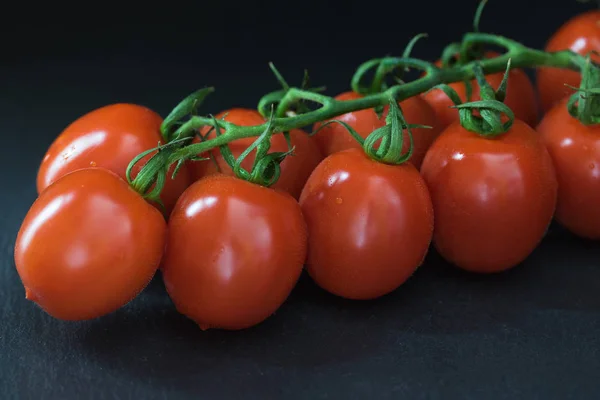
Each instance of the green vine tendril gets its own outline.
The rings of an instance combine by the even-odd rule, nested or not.
[[[586,55],[586,61],[582,70],[582,76],[581,83],[579,88],[568,86],[577,91],[569,99],[567,103],[567,109],[571,116],[578,119],[583,125],[591,125],[600,124],[600,70],[592,66],[590,54]]]

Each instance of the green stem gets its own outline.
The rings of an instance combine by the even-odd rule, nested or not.
[[[271,99],[277,99],[278,103],[272,123],[274,132],[286,132],[327,120],[343,114],[364,109],[386,106],[391,98],[401,101],[425,92],[438,85],[471,80],[475,78],[474,69],[475,61],[447,68],[438,68],[434,64],[414,58],[406,57],[397,58],[392,57],[365,62],[358,70],[352,81],[352,88],[359,88],[361,79],[368,70],[384,63],[386,68],[415,68],[425,71],[425,76],[408,83],[395,85],[382,92],[347,101],[340,101],[321,94],[295,88],[290,88],[283,94],[280,90],[277,97],[272,94],[266,95]],[[503,72],[511,58],[511,69],[544,66],[581,71],[587,58],[568,50],[550,53],[529,48],[508,38],[478,32],[465,34],[461,46],[470,47],[480,44],[491,44],[503,47],[508,51],[497,57],[476,61],[485,74]],[[223,121],[215,121],[210,118],[191,116],[189,120],[181,125],[170,137],[183,138],[193,136],[197,130],[205,126],[214,126],[218,123],[227,132],[223,135],[203,142],[186,145],[182,144],[179,148],[170,148],[168,157],[155,157],[142,168],[150,171],[162,171],[166,169],[152,164],[164,163],[166,159],[169,165],[182,159],[189,159],[216,147],[222,146],[239,139],[260,136],[266,129],[267,123],[257,126],[244,127]],[[302,100],[319,103],[321,108],[291,117],[282,117],[287,109]],[[142,189],[149,187],[148,180],[151,173],[141,173],[132,181],[132,186],[141,193],[145,193]]]

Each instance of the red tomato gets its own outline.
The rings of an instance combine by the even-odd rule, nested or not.
[[[389,293],[406,281],[421,264],[428,250],[433,230],[433,212],[431,200],[425,184],[415,167],[410,162],[397,166],[386,165],[370,159],[360,149],[349,149],[329,156],[317,167],[307,182],[300,199],[300,204],[308,225],[309,247],[306,265],[310,275],[319,286],[333,294],[350,299],[373,299]]]
[[[507,93],[504,103],[511,108],[517,118],[525,122],[531,126],[535,126],[538,120],[538,116],[535,91],[532,83],[524,71],[520,69],[512,69],[509,74]],[[422,96],[434,109],[442,129],[459,120],[458,110],[454,108],[449,108],[455,104],[450,99],[442,90],[437,89],[424,93]],[[466,90],[466,85],[462,82],[456,82],[448,85],[455,90],[463,102],[467,101]],[[502,81],[504,72],[486,75],[486,79],[493,88],[497,89]],[[472,101],[476,101],[480,100],[479,87],[476,80],[472,80]],[[485,57],[491,58],[498,55],[490,51]],[[436,65],[440,66],[441,62],[437,60]]]
[[[600,126],[596,125],[588,126],[584,125],[569,114],[566,106],[567,98],[553,107],[545,116],[537,128],[552,158],[558,180],[558,197],[555,218],[563,225],[572,232],[579,236],[591,239],[600,239],[600,172]]]
[[[128,104],[114,104],[94,110],[76,120],[59,135],[49,148],[40,166],[37,178],[37,188],[39,193],[62,176],[78,169],[93,167],[107,168],[126,180],[126,169],[131,160],[141,153],[157,146],[160,140],[159,129],[163,119],[152,110],[138,105]],[[179,196],[191,182],[191,177],[187,168],[182,168],[174,180],[168,177],[161,197],[168,214]],[[132,171],[132,176],[136,176],[143,165],[150,157],[150,155],[138,163]]]
[[[552,35],[546,45],[545,50],[551,52],[569,49],[579,54],[584,55],[593,51],[600,51],[600,10],[591,10],[570,19]],[[576,87],[580,86],[581,76],[579,72],[563,69],[545,67],[537,69],[536,83],[542,109],[545,112],[566,96],[573,93],[573,89],[564,85],[567,84]],[[592,54],[591,58],[596,61],[600,61],[600,57]]]
[[[428,148],[441,131],[433,108],[425,101],[419,97],[411,97],[399,103],[407,123],[427,125],[433,127],[429,129],[418,128],[411,130],[413,135],[413,153],[409,161],[418,169]],[[324,127],[314,136],[323,154],[328,155],[344,150],[352,148],[360,149],[361,147],[342,125],[335,123]],[[349,113],[333,118],[345,122],[352,127],[364,138],[376,129],[385,125],[385,120],[389,107],[386,107],[383,115],[380,120],[373,109],[367,109]],[[363,97],[355,92],[345,92],[335,98],[341,101],[357,99]],[[404,136],[404,144],[402,152],[406,152],[410,141],[405,131]],[[315,123],[314,130],[318,129],[321,123]]]
[[[166,251],[164,260],[163,277],[168,293],[179,311],[193,320],[203,329],[216,328],[235,330],[250,327],[263,321],[276,311],[286,299],[295,285],[302,271],[306,253],[306,226],[299,206],[295,199],[287,193],[263,187],[229,176],[218,174],[200,180],[191,185],[180,198],[170,218]]]
[[[527,258],[543,237],[551,221],[555,209],[557,188],[557,181],[550,157],[537,133],[522,121],[516,119],[510,131],[490,140],[468,131],[457,122],[446,129],[432,146],[425,157],[421,171],[430,190],[435,214],[434,244],[442,256],[448,261],[465,270],[484,273],[499,272],[515,266]]]
[[[360,148],[359,144],[341,124],[333,123],[322,128],[317,134],[313,136],[323,155],[326,156],[351,148]],[[386,124],[385,117],[379,118],[373,109],[365,109],[344,114],[333,118],[344,122],[351,126],[361,137],[366,138],[370,133]],[[336,100],[345,101],[358,99],[362,97],[360,94],[350,91],[341,94],[335,97]],[[317,122],[312,129],[316,131],[322,124]]]
[[[41,193],[28,212],[18,233],[15,248],[15,263],[26,291],[26,297],[40,305],[46,312],[56,318],[66,320],[84,320],[99,317],[116,310],[134,298],[149,282],[157,269],[163,253],[166,234],[166,223],[160,212],[150,205],[115,174],[107,170],[96,168],[75,171],[64,176],[49,186]]]
[[[297,199],[303,187],[311,172],[322,159],[322,155],[311,137],[300,129],[290,130],[290,141],[295,148],[293,154],[286,157],[281,164],[281,174],[279,179],[271,188],[286,191]],[[216,162],[210,161],[203,161],[191,163],[196,179],[221,172],[227,175],[233,175],[233,171],[222,157],[219,148],[211,150]],[[227,113],[225,120],[240,126],[254,126],[263,124],[267,121],[255,110],[240,108],[234,108],[217,114],[214,118],[221,119]],[[230,142],[229,147],[236,159],[257,139],[253,137]],[[283,134],[272,135],[270,152],[288,152],[288,144]],[[242,167],[249,172],[254,161],[256,152],[252,151],[242,163]],[[213,129],[208,138],[214,138],[216,135]],[[205,127],[202,132],[206,134],[209,129]],[[195,142],[200,142],[196,137]]]

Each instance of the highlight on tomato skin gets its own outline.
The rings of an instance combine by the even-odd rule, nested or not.
[[[161,213],[148,203],[123,180],[111,171],[99,167],[74,171],[63,176],[44,189],[28,211],[17,236],[14,255],[17,271],[25,288],[27,299],[36,303],[51,316],[63,320],[84,320],[96,318],[113,312],[133,299],[149,283],[158,267],[163,253],[166,234],[166,223]]]
[[[412,128],[413,144],[413,153],[409,161],[419,169],[425,154],[430,145],[441,132],[441,126],[433,108],[418,95],[399,102],[399,104],[408,123],[430,126],[432,128]],[[315,123],[312,132],[319,130],[313,137],[324,155],[330,155],[337,152],[352,148],[361,149],[360,145],[348,132],[342,125],[336,123],[327,125],[321,128],[322,123]],[[340,120],[348,124],[360,135],[365,138],[376,129],[385,125],[389,106],[385,106],[381,119],[373,109],[366,109],[345,114],[331,119]],[[334,98],[341,101],[358,99],[363,96],[354,92],[348,91],[337,96]],[[404,132],[404,145],[402,150],[403,154],[408,150],[409,140],[408,133]]]
[[[160,127],[163,120],[157,113],[145,107],[133,104],[119,103],[98,108],[80,117],[69,125],[54,141],[47,151],[39,168],[37,179],[38,194],[55,181],[66,174],[82,168],[99,167],[108,169],[125,179],[127,166],[138,154],[156,147],[161,142]],[[180,195],[191,183],[191,174],[187,167],[182,167],[174,179],[170,179],[176,165],[172,165],[160,198],[165,206],[167,216]],[[136,176],[151,156],[150,154],[133,167],[132,177]]]
[[[558,181],[558,197],[555,217],[558,222],[574,234],[584,238],[595,240],[600,239],[600,177],[600,125],[594,125],[586,126],[569,114],[567,107],[568,96],[550,109],[539,124],[537,129],[552,158]]]
[[[538,108],[535,89],[533,84],[523,69],[512,69],[509,74],[507,94],[504,102],[515,114],[516,118],[520,119],[525,122],[531,127],[535,127],[538,121]],[[459,114],[457,109],[451,107],[454,105],[450,98],[440,89],[435,89],[424,93],[420,96],[427,101],[435,111],[438,122],[442,130],[459,120]],[[466,85],[462,82],[449,83],[449,86],[455,90],[464,103],[467,99],[467,91]],[[499,87],[503,78],[503,72],[485,75],[487,81],[495,90]],[[474,78],[471,82],[472,90],[472,101],[480,100],[479,86]],[[491,58],[496,57],[500,54],[493,52],[486,52],[486,58]],[[436,65],[441,67],[441,61],[437,60]]]
[[[294,149],[293,153],[286,157],[280,165],[281,169],[281,174],[277,182],[273,185],[273,189],[279,189],[287,192],[297,199],[304,185],[310,174],[323,157],[318,147],[314,141],[307,133],[300,129],[294,129],[290,132],[290,141]],[[201,156],[206,157],[211,153],[213,160],[198,161],[191,163],[192,172],[195,180],[218,173],[234,176],[233,170],[223,158],[218,147]],[[254,126],[263,124],[267,121],[256,110],[244,108],[234,108],[220,112],[214,118],[223,119],[239,126]],[[236,160],[256,139],[254,136],[249,138],[240,139],[230,142],[228,146]],[[272,136],[270,152],[286,152],[290,149],[283,134],[276,134]],[[256,151],[252,151],[242,162],[242,169],[250,170],[255,158]],[[217,137],[214,130],[207,135],[209,139]],[[202,129],[201,134],[206,135],[210,129],[206,127]],[[194,142],[199,143],[199,139],[195,138]]]
[[[579,14],[568,20],[550,37],[544,49],[548,53],[567,49],[582,55],[590,54],[592,60],[600,63],[600,56],[592,52],[600,52],[600,10],[595,9]],[[572,94],[572,90],[567,85],[574,87],[579,87],[581,80],[581,73],[565,69],[541,67],[536,70],[536,84],[542,110],[545,113],[567,95]]]
[[[285,192],[264,187],[222,174],[215,174],[195,182],[182,194],[169,220],[166,250],[162,272],[167,291],[178,311],[195,321],[202,330],[210,329],[239,330],[257,325],[274,314],[285,301],[296,284],[303,269],[307,248],[307,236],[306,225],[300,207],[295,199]]]
[[[381,297],[397,289],[411,276],[422,263],[428,251],[432,237],[434,218],[432,204],[425,182],[415,167],[407,162],[400,165],[387,165],[370,159],[362,149],[348,149],[329,156],[317,167],[309,179],[301,195],[300,204],[308,226],[308,251],[306,266],[309,274],[318,286],[335,295],[349,299],[364,300]]]
[[[530,255],[542,239],[552,219],[556,207],[557,181],[551,158],[537,133],[526,123],[516,119],[509,131],[490,139],[464,129],[458,121],[447,128],[431,147],[425,157],[421,171],[431,195],[435,217],[433,243],[443,258],[458,267],[468,271],[483,273],[501,272],[517,266]]]

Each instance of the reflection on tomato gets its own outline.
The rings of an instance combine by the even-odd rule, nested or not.
[[[399,103],[406,121],[410,124],[430,125],[431,129],[423,128],[412,129],[413,139],[413,153],[409,161],[418,169],[427,150],[431,144],[440,133],[441,129],[433,109],[428,103],[416,95]],[[327,156],[337,152],[352,148],[361,149],[360,145],[341,124],[333,123],[322,128],[314,137],[322,153]],[[390,106],[386,106],[382,118],[378,118],[374,109],[366,109],[347,113],[331,119],[343,121],[352,127],[361,137],[365,138],[376,129],[386,125],[385,117]],[[346,92],[335,97],[341,101],[354,100],[363,97],[355,92]],[[405,153],[409,147],[409,135],[405,132],[402,152]],[[316,123],[313,128],[315,132],[323,123]]]
[[[48,313],[56,318],[66,320],[82,320],[96,318],[114,311],[131,300],[149,283],[159,264],[163,252],[166,234],[166,222],[160,212],[146,202],[119,177],[110,171],[96,168],[75,171],[62,177],[49,186],[41,193],[28,212],[19,231],[15,247],[15,263],[26,291],[27,298],[37,303]]]
[[[303,186],[312,171],[321,160],[322,156],[317,146],[309,135],[300,129],[295,129],[290,132],[290,140],[294,150],[293,154],[286,157],[281,164],[281,174],[278,180],[271,188],[278,189],[288,192],[297,199]],[[214,160],[194,162],[192,168],[196,179],[215,174],[220,172],[227,175],[233,175],[233,171],[223,158],[218,148],[210,150]],[[263,124],[267,121],[255,110],[240,108],[235,108],[216,114],[215,119],[222,119],[225,115],[225,120],[240,126],[254,126]],[[257,138],[254,137],[232,141],[228,146],[235,158],[239,157]],[[283,134],[276,134],[272,136],[270,152],[288,152],[289,146]],[[250,171],[255,158],[256,151],[252,151],[242,162],[242,167],[248,171]],[[209,134],[208,139],[216,137],[214,130]],[[203,135],[207,133],[209,129],[205,127],[202,131]],[[200,142],[196,137],[195,142]]]
[[[82,168],[99,167],[109,169],[124,179],[127,166],[138,154],[156,147],[160,140],[160,126],[163,120],[158,114],[148,108],[132,104],[113,104],[92,111],[79,118],[67,127],[54,141],[44,157],[38,172],[37,185],[38,194],[56,180],[68,173]],[[168,214],[179,196],[191,182],[191,177],[187,167],[181,169],[175,179],[168,178],[161,196]],[[134,178],[150,155],[138,163],[131,172]]]
[[[246,328],[260,323],[276,311],[286,299],[295,285],[301,273],[306,255],[306,226],[298,202],[287,193],[270,189],[218,173],[193,183],[181,196],[170,218],[166,251],[163,269],[163,277],[168,293],[179,311],[193,320],[203,329],[218,328],[234,330]]]
[[[577,235],[591,239],[600,239],[600,126],[596,125],[587,126],[583,124],[569,114],[566,106],[567,98],[549,110],[539,125],[537,129],[550,153],[557,174],[558,184],[558,198],[555,216],[558,222]]]
[[[444,258],[457,266],[466,270],[485,273],[498,272],[515,266],[528,257],[543,237],[554,213],[556,201],[557,181],[550,157],[537,133],[521,120],[515,120],[513,127],[507,132],[493,139],[489,139],[468,131],[457,122],[446,129],[431,147],[424,160],[421,171],[429,188],[433,202],[435,217],[434,244]]]
[[[309,250],[306,264],[310,275],[318,285],[333,294],[350,299],[370,299],[382,296],[394,290],[407,280],[421,264],[426,254],[432,237],[433,225],[433,213],[431,201],[425,183],[414,166],[408,163],[397,166],[386,165],[370,159],[360,149],[351,149],[331,154],[317,167],[309,179],[301,195],[300,202],[308,226],[309,238]]]
[[[592,10],[574,17],[569,20],[554,33],[545,46],[545,50],[551,52],[569,49],[579,54],[585,55],[593,51],[600,52],[600,10]],[[542,109],[545,112],[566,96],[573,93],[573,89],[569,88],[565,84],[575,87],[580,86],[581,76],[579,72],[563,69],[545,67],[537,69],[536,81]],[[591,58],[596,61],[600,61],[600,56],[592,54]]]

